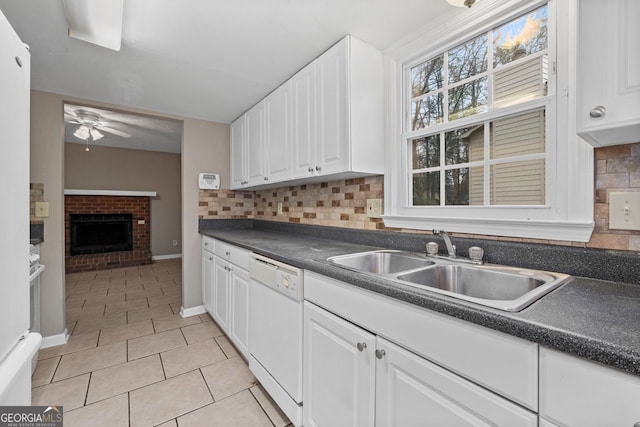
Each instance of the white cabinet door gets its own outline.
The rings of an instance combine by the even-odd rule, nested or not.
[[[229,273],[230,264],[216,256],[214,259],[214,276],[213,299],[213,318],[225,333],[229,334],[229,290],[230,286]]]
[[[208,251],[202,250],[202,280],[203,292],[202,296],[203,300],[203,304],[208,313],[213,316],[213,294],[214,276],[214,255]]]
[[[265,184],[264,132],[264,102],[263,100],[245,114],[246,126],[246,136],[247,178],[249,186]]]
[[[238,350],[246,357],[248,357],[249,325],[249,291],[250,277],[248,272],[236,266],[231,266],[230,283],[231,288],[230,292],[230,311],[231,315],[230,326],[230,337]]]
[[[318,173],[325,174],[344,171],[348,169],[348,154],[349,150],[348,121],[350,113],[348,104],[347,87],[348,76],[347,69],[347,64],[349,52],[349,38],[345,38],[317,59],[317,132],[316,165]]]
[[[378,337],[376,347],[376,427],[447,426],[520,426],[535,427],[539,421],[537,415],[470,382],[390,342]]]
[[[309,177],[314,174],[316,162],[316,94],[315,92],[316,66],[315,62],[307,66],[296,74],[291,80],[291,86],[293,102],[292,109],[293,157],[292,174],[293,178]]]
[[[563,426],[600,427],[635,426],[640,424],[640,377],[560,352],[541,347],[540,352],[540,415],[551,422]]]
[[[267,166],[266,175],[269,183],[283,181],[291,178],[291,163],[292,159],[291,146],[291,137],[292,129],[291,125],[292,107],[292,86],[290,82],[286,82],[265,99],[265,111],[266,123],[265,154],[267,161]]]
[[[230,189],[236,189],[241,188],[247,183],[246,174],[246,161],[245,126],[245,114],[231,124],[230,129],[230,155],[231,159],[230,170],[231,178]]]
[[[640,27],[637,22],[640,17],[640,2],[636,0],[582,0],[578,2],[579,11],[577,114],[577,125],[579,134],[594,145],[601,146],[637,142],[640,134]]]
[[[304,378],[303,413],[304,425],[308,427],[363,426],[374,426],[375,359],[374,354],[375,336],[310,303],[304,302]]]

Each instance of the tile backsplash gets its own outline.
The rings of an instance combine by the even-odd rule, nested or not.
[[[366,214],[366,199],[383,199],[383,176],[374,176],[286,187],[269,190],[260,190],[255,192],[255,219],[317,225],[333,226],[372,230],[385,228],[382,219],[368,218]],[[282,214],[278,215],[277,206],[278,202],[282,202]]]
[[[431,233],[427,231],[390,229],[385,227],[382,219],[375,219],[366,217],[366,199],[383,199],[383,175],[344,180],[292,186],[252,192],[224,190],[216,191],[200,191],[199,206],[199,219],[209,219],[254,218],[254,219],[370,230],[389,230],[416,233]],[[595,180],[595,229],[588,243],[460,234],[451,234],[462,237],[547,244],[606,249],[640,251],[640,232],[608,229],[609,192],[640,191],[640,143],[626,145],[597,148],[595,152],[596,165]],[[282,214],[277,213],[277,203],[282,202]]]
[[[609,230],[609,193],[614,192],[640,192],[640,143],[600,148],[595,149],[596,168],[595,179],[595,228],[590,241],[586,246],[596,248],[640,251],[640,231],[614,230]]]
[[[254,217],[254,193],[250,191],[235,191],[222,189],[213,191],[205,190],[199,190],[199,219],[245,219]]]

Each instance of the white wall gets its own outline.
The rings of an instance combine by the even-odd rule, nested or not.
[[[197,120],[185,120],[183,130],[182,159],[182,227],[183,243],[183,308],[187,309],[202,305],[201,292],[202,265],[200,236],[198,232],[198,216],[199,192],[197,183],[199,172],[214,172],[220,174],[221,188],[229,188],[230,130],[228,125]]]

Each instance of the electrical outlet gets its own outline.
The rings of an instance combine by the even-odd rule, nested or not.
[[[366,204],[366,209],[367,217],[372,218],[381,218],[382,212],[382,199],[367,199]]]
[[[174,247],[178,245],[178,240],[173,240],[172,242],[172,246],[174,246]]]
[[[282,215],[283,213],[283,204],[282,202],[278,202],[277,205],[277,215]]]

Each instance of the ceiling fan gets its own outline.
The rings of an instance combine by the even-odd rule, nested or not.
[[[65,122],[67,123],[79,125],[72,135],[82,140],[85,140],[87,144],[86,151],[89,151],[88,146],[89,141],[95,141],[100,139],[104,136],[102,132],[110,133],[125,138],[130,138],[131,134],[109,127],[110,123],[103,121],[101,115],[95,112],[82,109],[77,109],[69,111],[65,109]]]

